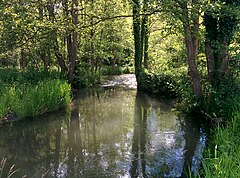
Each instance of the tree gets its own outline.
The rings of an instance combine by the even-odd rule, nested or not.
[[[142,54],[141,45],[141,40],[140,23],[140,5],[139,0],[133,0],[133,5],[132,3],[133,9],[133,24],[134,42],[134,47],[135,51],[134,58],[135,68],[135,72],[138,84],[140,83],[140,79],[139,79],[142,66],[142,57],[141,52]]]
[[[54,7],[54,3],[50,0],[47,3],[47,7],[49,15],[49,18],[52,24],[51,24],[53,27],[51,34],[52,34],[53,46],[54,52],[57,59],[57,60],[62,72],[65,73],[67,71],[67,67],[65,62],[64,59],[63,55],[60,51],[60,49],[59,45],[57,29],[54,24],[55,24],[56,16],[55,18]]]
[[[149,61],[148,53],[148,49],[149,33],[148,14],[147,14],[148,12],[149,0],[143,0],[143,13],[141,25],[141,57],[144,63],[144,67],[147,68],[148,68],[148,59]]]
[[[219,5],[217,1],[213,0],[209,2],[212,4],[206,11],[204,15],[204,24],[206,28],[205,39],[205,51],[207,60],[208,78],[209,81],[212,86],[217,89],[219,85],[224,79],[228,74],[228,65],[230,57],[229,56],[229,46],[232,39],[236,30],[237,24],[238,23],[237,18],[237,8],[240,4],[240,0],[221,0]]]
[[[163,8],[164,6],[166,12],[170,14],[172,14],[182,22],[183,30],[183,35],[185,40],[185,44],[187,52],[188,72],[188,74],[191,80],[194,95],[199,99],[202,97],[202,92],[201,79],[198,72],[198,67],[197,63],[199,46],[199,37],[198,39],[199,31],[200,6],[202,1],[194,0],[184,0],[182,1],[174,0],[172,1],[163,1]]]
[[[143,2],[138,1],[140,0],[133,0],[132,2],[133,16],[133,28],[134,38],[134,42],[135,56],[134,54],[135,69],[136,79],[137,77],[138,88],[141,88],[140,74],[143,67],[142,63],[144,58],[144,67],[147,68],[148,66],[148,34],[149,36],[148,27],[148,16],[149,16],[148,12],[149,0],[143,0]],[[142,10],[143,14],[140,14],[141,10],[141,2],[143,5],[143,6]],[[142,19],[141,17],[142,15]]]
[[[79,22],[78,19],[78,0],[72,0],[70,3],[66,0],[64,0],[63,3],[64,9],[65,19],[68,23],[72,24],[73,28],[67,29],[67,41],[67,47],[69,63],[68,75],[68,79],[71,84],[73,81],[73,76],[76,64],[77,58],[78,41],[78,37],[77,26]],[[66,20],[68,19],[70,19],[70,20]],[[70,25],[68,24],[67,24],[68,26]],[[69,6],[70,4],[70,8]]]

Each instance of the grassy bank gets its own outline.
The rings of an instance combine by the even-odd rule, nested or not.
[[[211,125],[212,129],[209,135],[207,146],[204,150],[201,169],[194,175],[190,173],[189,177],[223,178],[235,178],[240,177],[240,145],[239,143],[240,137],[240,81],[236,78],[228,78],[216,89],[210,87],[206,80],[203,80],[203,100],[197,101],[191,91],[191,86],[188,79],[182,70],[178,72],[163,72],[153,73],[145,72],[141,77],[141,89],[161,96],[162,95],[169,97],[176,97],[178,100],[177,108],[186,114],[195,114],[203,116],[203,120],[207,120],[207,123]]]
[[[190,177],[195,177],[218,178],[235,178],[240,177],[240,147],[239,143],[240,137],[240,111],[232,116],[232,121],[228,122],[227,126],[223,127],[224,126],[219,126],[212,130],[211,133],[212,136],[208,146],[204,153],[204,157],[202,161],[202,167],[199,171],[195,176],[191,175]]]
[[[70,94],[71,88],[69,84],[64,80],[59,77],[58,73],[39,72],[35,71],[27,72],[26,71],[22,72],[15,70],[6,70],[0,70],[0,77],[0,119],[10,119],[15,118],[22,119],[20,118],[32,117],[56,110],[68,104],[71,100]]]

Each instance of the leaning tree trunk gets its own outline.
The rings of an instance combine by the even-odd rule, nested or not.
[[[62,53],[60,52],[58,38],[57,31],[58,30],[54,29],[52,31],[53,47],[55,55],[57,59],[59,65],[61,69],[61,72],[65,72],[67,71],[67,67],[64,60]],[[47,3],[47,7],[49,14],[49,18],[52,23],[55,23],[54,5],[51,1],[50,1]]]

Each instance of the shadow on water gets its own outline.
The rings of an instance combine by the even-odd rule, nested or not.
[[[41,177],[42,174],[46,174],[46,177],[142,177],[184,177],[183,173],[190,164],[193,171],[199,167],[201,155],[200,153],[204,146],[206,138],[201,128],[188,121],[178,118],[176,113],[171,110],[173,102],[169,100],[158,100],[143,93],[131,90],[115,89],[110,89],[82,90],[76,96],[72,104],[72,109],[69,111],[60,111],[39,118],[31,119],[7,125],[7,126],[0,129],[0,157],[5,157],[8,159],[6,169],[15,163],[16,168],[22,168],[15,174],[15,178],[24,175],[28,175],[28,177]]]

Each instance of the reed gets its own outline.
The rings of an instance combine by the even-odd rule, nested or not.
[[[228,122],[227,126],[218,126],[212,130],[212,139],[208,148],[204,155],[202,162],[202,169],[197,173],[193,176],[190,172],[190,177],[195,177],[218,178],[225,178],[227,177],[232,178],[236,178],[240,177],[240,146],[239,142],[240,138],[240,112],[235,112],[232,116],[232,120]]]
[[[16,85],[11,86],[7,86],[3,89],[1,89],[1,94],[0,98],[1,102],[0,107],[0,117],[3,118],[7,113],[11,113],[15,115],[19,118],[32,117],[56,110],[62,107],[67,105],[71,100],[70,94],[71,88],[69,84],[65,81],[57,79],[52,80],[46,80],[35,85],[30,85],[24,84],[16,86]]]
[[[15,169],[15,165],[12,165],[9,169],[5,168],[8,166],[6,166],[7,158],[3,158],[0,163],[0,178],[9,178],[13,177],[18,170],[19,169]]]

